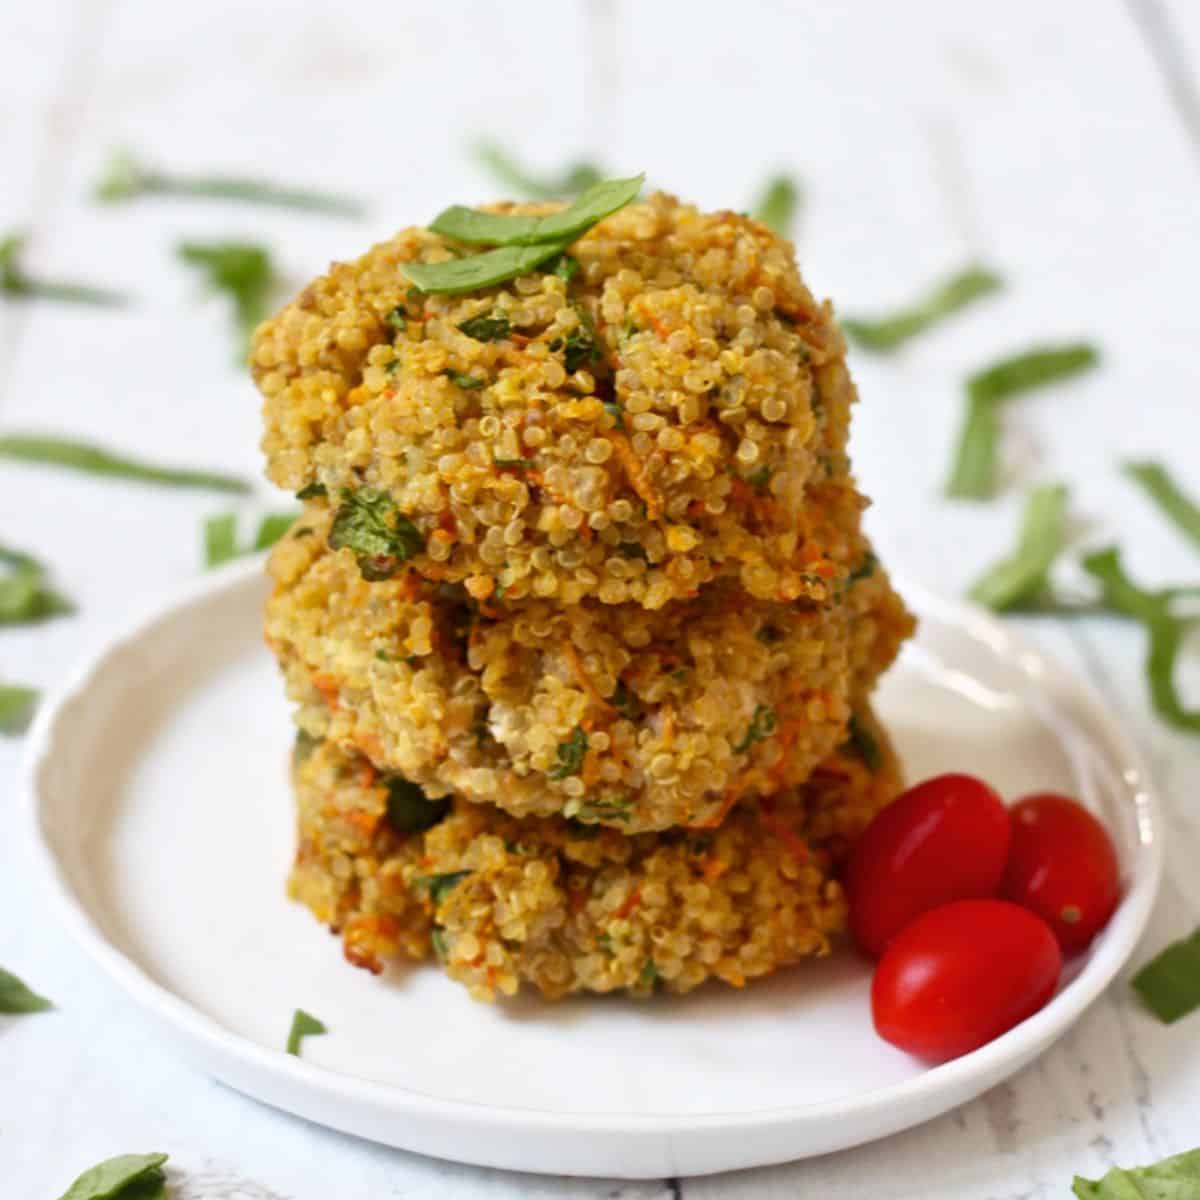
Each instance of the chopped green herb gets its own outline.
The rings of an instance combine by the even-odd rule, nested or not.
[[[652,988],[660,976],[653,959],[647,959],[642,968],[639,974],[637,983],[639,987],[646,988]]]
[[[1088,1180],[1078,1176],[1074,1178],[1072,1189],[1078,1200],[1196,1200],[1200,1195],[1200,1148],[1162,1160],[1146,1167],[1126,1169],[1118,1167],[1111,1168],[1100,1180]]]
[[[447,961],[448,957],[449,949],[446,938],[445,930],[441,927],[435,925],[431,932],[431,944],[438,959],[443,962]]]
[[[872,576],[878,567],[878,557],[871,551],[867,551],[860,563],[850,572],[847,581],[850,585]]]
[[[486,212],[461,206],[453,206],[440,213],[430,225],[431,231],[467,244],[511,247],[556,244],[560,248],[575,240],[601,220],[627,205],[637,197],[644,180],[644,174],[630,178],[599,181],[589,187],[564,209],[545,216],[526,216]]]
[[[883,758],[878,742],[872,732],[856,714],[852,714],[847,729],[848,736],[844,745],[852,753],[864,762],[870,771],[875,772],[882,766]]]
[[[241,356],[245,358],[253,330],[267,315],[271,294],[276,284],[275,274],[269,252],[261,245],[231,241],[208,243],[185,242],[179,245],[178,253],[182,260],[200,269],[205,275],[209,286],[213,291],[226,293],[233,306],[235,321],[241,342]]]
[[[560,345],[564,352],[564,366],[568,374],[572,374],[592,362],[600,360],[602,356],[594,323],[588,311],[579,305],[572,305],[580,321],[567,335]],[[558,349],[552,342],[551,349]]]
[[[26,686],[0,683],[0,733],[8,735],[18,734],[25,731],[38,698],[37,690]]]
[[[392,776],[386,780],[387,792],[386,810],[388,822],[395,831],[402,833],[420,833],[441,822],[449,811],[450,803],[448,799],[431,800],[418,785],[400,776]]]
[[[469,870],[462,870],[421,877],[416,882],[418,886],[428,891],[435,906],[440,905],[447,895],[465,878],[473,873]]]
[[[631,720],[635,715],[637,710],[636,700],[633,694],[623,681],[618,680],[614,691],[609,701],[616,710]]]
[[[766,465],[762,465],[745,476],[745,481],[759,490],[765,490],[771,477],[772,472]]]
[[[1192,541],[1200,544],[1200,507],[1181,489],[1161,463],[1149,462],[1128,462],[1123,465],[1124,472],[1140,485],[1166,516]]]
[[[224,474],[193,470],[158,467],[111,453],[93,445],[48,435],[24,433],[0,434],[0,457],[34,463],[58,466],[82,472],[174,486],[202,488],[227,492],[244,493],[251,491],[251,485],[244,479]]]
[[[746,733],[734,747],[735,752],[742,753],[746,751],[754,744],[764,740],[774,733],[777,722],[775,710],[760,704],[755,709]]]
[[[613,821],[626,822],[631,815],[633,799],[630,795],[623,793],[615,793],[582,803],[577,814],[581,821]],[[584,836],[595,836],[599,831],[595,825],[585,825],[580,828],[590,831]]]
[[[619,403],[612,401],[607,401],[603,403],[604,411],[613,418],[616,429],[624,429],[623,410]]]
[[[45,566],[27,553],[0,545],[0,562],[11,566],[12,570],[0,577],[0,625],[33,623],[72,612],[74,608],[67,599],[47,585]]]
[[[50,1001],[35,993],[16,976],[0,967],[0,1013],[9,1014],[28,1014],[47,1010],[52,1007]]]
[[[108,1159],[83,1172],[59,1198],[59,1200],[135,1200],[157,1200],[165,1195],[165,1177],[161,1168],[169,1156],[163,1153],[148,1154],[125,1154]]]
[[[301,762],[308,758],[320,743],[321,739],[315,737],[302,729],[297,729],[293,743],[292,756],[293,762]]]
[[[531,462],[523,458],[517,458],[513,459],[505,458],[494,458],[493,461],[496,467],[510,469],[527,469],[533,466]]]
[[[421,292],[432,294],[462,294],[498,284],[528,274],[563,250],[568,243],[558,242],[531,246],[505,246],[479,254],[429,264],[407,263],[401,265],[401,270]]]
[[[458,372],[448,369],[442,373],[457,386],[466,390],[476,390],[484,388],[487,384],[487,380],[471,374]]]
[[[284,187],[260,180],[225,176],[181,176],[169,174],[140,162],[126,150],[112,153],[94,189],[94,198],[105,203],[123,203],[144,195],[173,196],[219,199],[321,212],[350,217],[362,216],[363,206],[354,199],[313,190]]]
[[[972,600],[995,611],[1005,611],[1034,601],[1047,590],[1050,570],[1065,544],[1068,491],[1063,485],[1043,485],[1033,489],[1028,496],[1017,546],[1012,555],[996,563],[975,584],[968,593]]]
[[[1175,683],[1175,667],[1189,622],[1173,614],[1170,603],[1181,591],[1175,588],[1150,593],[1136,586],[1124,572],[1117,549],[1112,547],[1087,555],[1082,561],[1083,568],[1101,584],[1103,603],[1110,609],[1138,620],[1145,628],[1149,640],[1145,668],[1154,709],[1169,725],[1200,734],[1200,709],[1190,710],[1184,707]]]
[[[1192,934],[1170,944],[1136,974],[1130,982],[1150,1010],[1164,1023],[1172,1023],[1200,1008],[1200,928]]]
[[[34,279],[23,270],[19,262],[19,257],[27,242],[25,235],[14,233],[0,239],[0,294],[20,299],[40,298],[50,300],[99,306],[120,306],[127,303],[127,297],[117,292],[79,284]]]
[[[252,544],[244,548],[237,546],[236,515],[231,512],[206,519],[204,526],[205,566],[209,568],[214,568],[243,555],[270,548],[289,530],[299,514],[293,512],[268,514],[261,519]]]
[[[547,779],[558,781],[580,773],[588,748],[588,738],[581,726],[576,726],[566,741],[559,743],[556,749],[557,764],[547,772]]]
[[[782,237],[791,237],[800,202],[800,188],[790,176],[776,175],[769,180],[754,210],[753,217]]]
[[[971,376],[967,383],[967,412],[946,491],[947,495],[956,498],[987,499],[994,491],[1000,430],[999,407],[1003,402],[1019,394],[1069,378],[1095,365],[1099,360],[1098,351],[1089,344],[1071,344],[1062,346],[1036,349],[1007,359]]]
[[[385,319],[388,325],[394,329],[401,332],[407,330],[407,316],[402,306],[395,306],[387,315]]]
[[[494,313],[490,315],[480,315],[469,319],[459,324],[458,329],[466,335],[476,340],[483,342],[506,339],[511,334],[511,326],[507,316],[501,313]]]
[[[892,352],[910,339],[945,319],[961,311],[978,299],[1002,289],[1004,283],[999,275],[984,267],[975,265],[967,268],[938,283],[924,295],[909,306],[887,317],[872,319],[846,319],[842,321],[843,330],[861,347],[881,353]]]
[[[300,1056],[301,1042],[305,1037],[327,1034],[327,1027],[318,1019],[301,1009],[296,1009],[293,1018],[286,1044],[286,1052],[291,1055]]]
[[[318,482],[312,482],[304,487],[296,493],[296,499],[303,501],[316,498],[322,498],[327,496],[327,491],[326,486]]]
[[[483,140],[476,143],[473,149],[475,156],[504,185],[528,197],[552,199],[580,192],[602,180],[604,176],[602,170],[593,163],[582,161],[570,164],[557,176],[538,176],[531,173],[516,161],[514,157],[493,141]]]
[[[395,503],[387,493],[374,488],[364,487],[355,491],[345,490],[331,526],[328,541],[332,549],[349,548],[354,552],[363,578],[373,582],[393,577],[401,564],[424,548],[424,539],[409,519],[400,513]]]
[[[551,273],[568,285],[581,269],[581,265],[576,257],[563,253],[550,263]]]

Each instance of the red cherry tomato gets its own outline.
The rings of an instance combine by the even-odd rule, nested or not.
[[[1013,840],[1001,894],[1037,913],[1051,926],[1064,952],[1070,954],[1084,950],[1109,920],[1120,898],[1119,866],[1114,845],[1103,825],[1077,802],[1060,794],[1035,794],[1021,800],[1012,808]]]
[[[900,1048],[931,1061],[943,1061],[970,1052],[1001,1035],[1043,1007],[1054,993],[1063,963],[1057,940],[1045,922],[1028,910],[1002,900],[962,900],[928,911],[905,928],[891,943],[875,971],[871,993],[873,1020],[879,1036]]]
[[[870,955],[879,956],[893,937],[918,915],[953,900],[996,896],[1003,876],[1010,843],[1010,817],[1000,797],[982,781],[968,775],[948,774],[929,779],[903,793],[873,819],[853,849],[845,877],[851,929],[859,945]]]

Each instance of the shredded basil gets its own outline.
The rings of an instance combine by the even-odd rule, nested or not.
[[[790,177],[785,175],[776,175],[768,181],[753,213],[754,218],[782,237],[790,237],[799,208],[801,196],[799,185]]]
[[[0,545],[0,563],[6,564],[12,569],[0,577],[0,625],[34,623],[74,611],[70,601],[46,584],[47,569],[41,562],[25,552]]]
[[[385,319],[388,325],[397,331],[402,332],[407,329],[407,314],[402,306],[395,306],[387,315]]]
[[[506,339],[511,334],[511,325],[506,315],[497,312],[490,315],[480,315],[462,322],[456,327],[462,332],[473,339],[483,342]]]
[[[546,773],[549,780],[560,781],[581,772],[588,748],[588,738],[581,726],[576,726],[568,738],[556,747],[557,764]]]
[[[178,254],[183,261],[200,269],[212,290],[225,293],[230,299],[240,340],[239,347],[243,357],[248,352],[251,333],[267,314],[270,298],[277,281],[270,254],[264,247],[256,244],[230,241],[207,243],[188,242],[179,245]]]
[[[39,298],[56,301],[101,306],[120,306],[126,304],[128,298],[120,293],[83,284],[41,280],[31,277],[20,265],[19,259],[28,239],[18,232],[0,239],[0,294],[19,299]]]
[[[427,890],[435,906],[439,906],[449,893],[464,879],[473,873],[469,870],[462,870],[421,877],[416,882],[417,886]]]
[[[18,1014],[27,1014],[45,1011],[53,1007],[50,1001],[34,992],[17,976],[0,967],[0,1013],[13,1015]]]
[[[387,493],[375,488],[363,487],[355,491],[345,490],[330,529],[328,543],[332,549],[349,548],[354,552],[363,578],[373,582],[392,578],[406,560],[424,549],[424,539],[414,524],[399,511],[395,503]]]
[[[777,716],[774,710],[769,707],[759,704],[755,709],[749,725],[745,734],[734,747],[735,752],[742,753],[750,749],[753,744],[765,740],[774,733],[777,723]]]
[[[0,683],[0,733],[8,735],[18,734],[24,731],[30,719],[39,694],[36,689],[21,685]]]
[[[240,548],[237,541],[236,515],[231,512],[206,519],[204,526],[205,565],[209,568],[216,567],[243,555],[270,548],[289,530],[299,514],[292,512],[268,514],[259,521],[252,544]]]
[[[1182,490],[1162,464],[1154,462],[1126,462],[1123,468],[1126,474],[1141,486],[1147,494],[1176,527],[1194,542],[1200,545],[1200,507]]]
[[[995,611],[1004,611],[1034,602],[1047,590],[1050,569],[1065,546],[1068,489],[1061,485],[1044,485],[1031,490],[1027,501],[1018,542],[1012,555],[996,563],[970,588],[969,595],[972,600]]]
[[[286,1044],[286,1053],[299,1057],[303,1038],[310,1036],[324,1035],[328,1032],[326,1026],[318,1019],[301,1009],[296,1009],[293,1018]]]
[[[493,141],[484,140],[477,143],[474,148],[475,155],[503,184],[517,192],[535,198],[551,199],[580,192],[603,179],[604,172],[592,162],[581,161],[570,164],[557,176],[536,176],[516,161],[514,157]]]
[[[327,491],[326,486],[318,482],[312,482],[304,487],[296,493],[296,499],[303,501],[318,498],[323,498],[327,496]]]
[[[465,390],[476,390],[484,388],[488,380],[477,376],[448,369],[442,373],[457,386]]]

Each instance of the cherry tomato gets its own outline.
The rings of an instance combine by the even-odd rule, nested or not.
[[[988,899],[956,901],[921,915],[893,939],[874,973],[871,996],[875,1029],[882,1038],[906,1051],[932,1061],[944,1061],[972,1051],[1001,1035],[1043,1007],[1055,992],[1063,960],[1054,934],[1041,918],[1012,902]]]
[[[980,780],[964,774],[947,774],[930,779],[905,792],[875,817],[854,847],[845,877],[851,929],[859,945],[870,955],[879,956],[893,937],[918,915],[953,900],[996,896],[1003,877],[1011,835],[1009,814],[999,796]]]
[[[1001,894],[1039,914],[1051,926],[1065,954],[1084,950],[1110,918],[1120,898],[1119,866],[1113,843],[1103,825],[1076,801],[1061,795],[1047,793],[1027,796],[1012,808],[1013,834],[1010,855]]]

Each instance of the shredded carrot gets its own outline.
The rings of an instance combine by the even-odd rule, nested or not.
[[[353,809],[345,812],[344,817],[347,822],[368,837],[374,834],[379,824],[381,818],[380,814],[372,813],[359,809]]]
[[[662,323],[653,312],[644,305],[638,305],[638,313],[643,316],[651,326],[658,337],[665,340],[670,336],[670,329]]]
[[[769,799],[763,797],[760,801],[760,815],[763,823],[784,845],[799,864],[807,864],[811,859],[811,851],[805,842],[777,816]]]
[[[668,746],[673,745],[675,737],[675,717],[674,710],[668,707],[663,711],[663,740]]]
[[[615,916],[620,919],[627,917],[641,903],[641,895],[639,887],[634,889],[622,904],[616,911]]]
[[[577,681],[593,703],[607,714],[615,714],[616,710],[599,692],[585,670],[582,660],[572,641],[568,638],[563,645],[563,652],[569,666]]]
[[[729,868],[729,864],[723,860],[715,858],[707,858],[702,865],[702,874],[706,880],[713,881],[718,879],[727,872]]]
[[[360,786],[367,788],[372,787],[377,777],[377,772],[374,766],[371,762],[364,759],[358,764],[358,774]]]
[[[736,784],[730,786],[726,791],[722,799],[721,804],[716,813],[702,821],[689,825],[688,828],[697,829],[707,829],[719,827],[736,803],[740,795],[740,791]]]
[[[337,680],[330,675],[323,673],[317,673],[312,676],[312,683],[330,709],[336,711],[339,706],[339,686]]]
[[[651,520],[657,520],[661,514],[661,506],[658,498],[646,477],[642,463],[638,459],[627,437],[616,429],[606,431],[606,435],[612,443],[630,482],[634,490],[647,506],[647,514]]]

